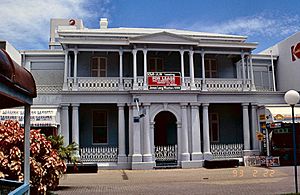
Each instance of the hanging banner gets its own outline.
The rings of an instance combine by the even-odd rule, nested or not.
[[[165,89],[170,90],[168,89],[175,90],[180,90],[181,88],[181,76],[179,72],[148,72],[147,76],[148,84],[148,89],[157,90],[163,90]]]

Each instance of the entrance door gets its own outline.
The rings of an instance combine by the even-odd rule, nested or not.
[[[154,139],[155,151],[156,165],[158,166],[177,165],[177,130],[176,117],[171,112],[167,111],[163,111],[156,115],[156,116],[154,120],[155,121],[154,130]]]

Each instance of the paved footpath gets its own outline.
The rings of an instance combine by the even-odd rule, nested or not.
[[[170,194],[283,194],[295,191],[294,182],[294,171],[293,167],[278,167],[269,169],[258,167],[241,167],[237,168],[217,169],[207,169],[203,168],[195,169],[176,169],[154,170],[101,170],[96,174],[66,174],[60,181],[60,190],[53,192],[58,195],[97,194],[150,194],[148,195],[163,194],[165,195]]]

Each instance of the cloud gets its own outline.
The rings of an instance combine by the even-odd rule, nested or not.
[[[244,17],[240,17],[218,23],[211,24],[206,21],[198,21],[187,26],[186,23],[182,25],[173,23],[166,25],[169,27],[175,28],[177,27],[186,29],[199,31],[219,33],[226,34],[233,34],[242,35],[255,36],[272,37],[287,36],[296,32],[300,30],[300,19],[299,15],[293,15],[293,16],[282,14],[278,14],[274,13],[270,14],[263,13],[261,14]]]
[[[98,1],[97,2],[81,0],[45,0],[41,1],[37,0],[1,0],[0,5],[1,9],[0,14],[0,39],[9,41],[18,49],[47,49],[48,45],[50,28],[50,18],[76,18],[85,19],[96,18],[96,13],[95,9],[92,9],[93,3],[97,5],[97,12],[101,12],[102,16],[109,16],[109,11],[106,7],[108,0]]]

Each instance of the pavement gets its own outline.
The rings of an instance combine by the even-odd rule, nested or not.
[[[199,168],[197,169],[174,169],[152,170],[101,170],[97,173],[87,174],[67,174],[61,178],[59,190],[52,193],[62,195],[93,194],[149,194],[153,195],[160,194],[166,195],[171,194],[283,194],[295,192],[294,173],[294,167],[275,167],[271,168],[253,167],[240,167],[236,168],[214,169]]]

